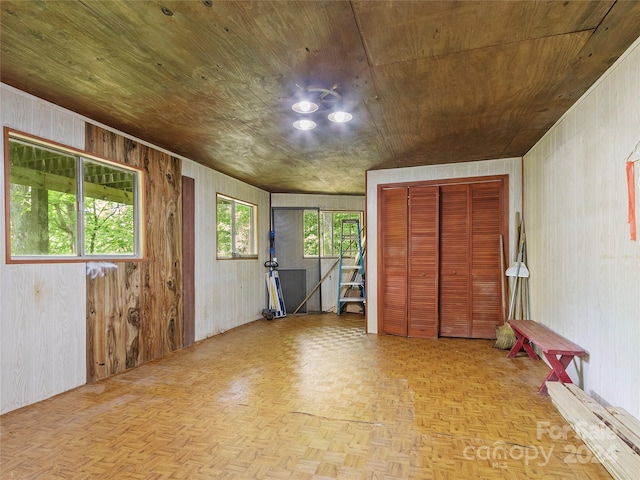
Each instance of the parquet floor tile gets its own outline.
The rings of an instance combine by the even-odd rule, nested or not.
[[[0,417],[0,478],[5,479],[131,479],[311,480],[488,479],[598,479],[611,477],[573,433],[547,397],[537,394],[537,388],[549,370],[543,363],[521,358],[507,360],[505,351],[494,349],[491,341],[456,339],[423,340],[365,334],[364,318],[360,314],[290,316],[271,321],[260,320],[209,339],[167,357],[91,385],[87,385]]]

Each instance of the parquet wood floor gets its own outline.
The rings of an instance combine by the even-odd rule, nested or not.
[[[548,370],[544,364],[524,358],[506,359],[507,352],[492,348],[492,341],[455,339],[426,340],[364,334],[364,317],[357,314],[326,314],[257,321],[209,339],[157,361],[0,416],[0,470],[2,479],[346,479],[588,479],[611,478],[555,410],[549,397],[536,393]]]

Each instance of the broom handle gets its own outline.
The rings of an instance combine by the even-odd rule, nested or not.
[[[500,276],[501,286],[501,294],[503,317],[503,322],[507,319],[506,302],[505,276],[504,242],[504,239],[502,233],[500,236],[500,254],[501,272]]]
[[[509,318],[512,319],[512,312],[514,308],[515,299],[517,291],[517,287],[519,282],[519,273],[522,260],[522,256],[524,244],[524,232],[521,232],[521,237],[520,246],[517,259],[516,273],[514,283],[511,301],[509,309]]]
[[[295,310],[292,315],[295,315],[316,291],[333,270],[340,260],[338,259],[325,274],[321,279],[307,295],[300,304]]]

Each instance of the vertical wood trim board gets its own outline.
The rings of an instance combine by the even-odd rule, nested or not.
[[[184,176],[182,178],[182,218],[183,222],[182,235],[183,257],[183,322],[184,326],[183,343],[185,347],[195,343],[195,179]]]
[[[117,269],[100,278],[87,280],[87,381],[91,382],[163,356],[183,346],[182,270],[181,160],[91,124],[86,125],[86,150],[114,160],[145,168],[145,236],[147,259],[141,262],[117,262]]]

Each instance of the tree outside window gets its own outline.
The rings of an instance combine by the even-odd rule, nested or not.
[[[347,219],[356,219],[362,222],[362,212],[344,211],[328,211],[304,210],[304,255],[310,257],[317,257],[319,253],[323,257],[336,257],[340,255],[340,243],[342,232],[342,220]],[[346,252],[346,254],[351,254],[351,252]]]
[[[217,197],[217,257],[221,259],[236,258],[253,258],[257,257],[256,235],[255,226],[257,206],[252,204],[234,199],[218,194]]]
[[[65,259],[82,258],[138,258],[142,256],[141,239],[142,224],[140,187],[143,183],[143,171],[103,159],[90,157],[84,152],[48,144],[22,134],[9,132],[6,136],[9,146],[9,171],[7,186],[7,199],[9,203],[10,261],[32,261],[49,258]]]

